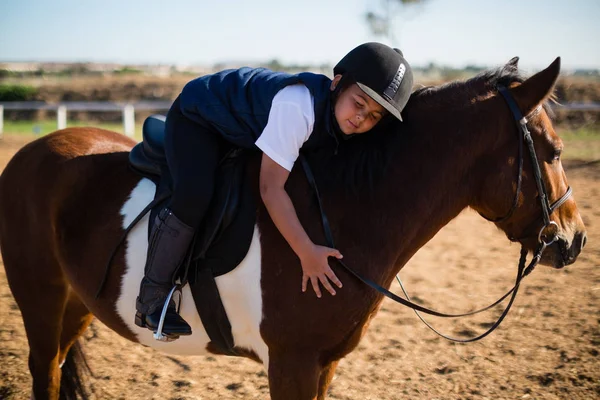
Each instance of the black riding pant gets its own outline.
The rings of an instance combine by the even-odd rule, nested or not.
[[[168,206],[178,219],[197,230],[202,221],[212,198],[215,185],[215,173],[220,160],[232,146],[222,138],[220,134],[213,129],[207,124],[200,124],[185,117],[180,109],[179,97],[171,107],[167,115],[165,130],[165,147],[166,157],[172,180],[172,196]]]

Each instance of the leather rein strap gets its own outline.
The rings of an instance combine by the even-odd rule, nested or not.
[[[445,336],[434,330],[437,333],[450,340],[461,342],[469,342],[481,339],[497,328],[507,314],[516,296],[520,282],[525,276],[531,272],[541,257],[541,251],[538,258],[534,258],[529,266],[525,269],[525,257],[528,252],[522,248],[520,261],[515,286],[494,303],[482,309],[461,314],[451,314],[435,311],[398,296],[387,289],[369,279],[364,277],[341,260],[337,259],[334,260],[361,281],[385,296],[396,302],[415,310],[415,312],[420,312],[439,317],[450,318],[454,318],[472,315],[482,312],[491,308],[498,304],[512,293],[512,295],[508,305],[496,323],[484,333],[474,338],[465,340],[461,339],[455,339]],[[301,162],[308,181],[312,188],[316,197],[321,215],[321,220],[324,231],[327,244],[330,248],[335,248],[333,237],[329,223],[323,208],[318,189],[311,170],[305,157],[301,154],[299,158]],[[432,330],[433,328],[424,321]]]
[[[498,327],[508,313],[513,303],[522,279],[530,273],[540,261],[544,250],[558,239],[555,231],[551,240],[545,241],[543,235],[545,229],[552,225],[558,227],[556,223],[550,220],[550,214],[564,203],[572,195],[572,190],[569,186],[564,195],[551,205],[549,205],[545,186],[543,182],[531,135],[526,126],[527,120],[523,117],[510,92],[505,87],[499,87],[499,91],[506,101],[519,127],[523,137],[519,137],[519,160],[516,195],[511,208],[505,216],[493,219],[481,216],[490,221],[495,222],[503,221],[511,217],[518,205],[518,199],[521,189],[523,165],[523,142],[527,143],[533,167],[542,209],[544,224],[538,235],[538,244],[530,264],[525,268],[526,258],[528,251],[522,246],[515,284],[510,290],[494,303],[482,309],[461,314],[451,314],[438,312],[412,302],[398,276],[396,277],[407,299],[402,298],[376,283],[364,277],[339,259],[334,260],[361,281],[375,290],[394,301],[413,309],[419,318],[432,330],[439,335],[449,340],[463,343],[477,341],[487,336]],[[467,339],[458,339],[441,334],[422,318],[419,312],[440,317],[453,318],[473,315],[490,309],[506,299],[510,295],[510,299],[505,309],[496,322],[485,332],[475,337]],[[333,237],[328,219],[324,211],[316,182],[306,158],[301,154],[299,158],[301,162],[307,179],[315,194],[320,212],[322,224],[327,244],[330,248],[335,248]]]

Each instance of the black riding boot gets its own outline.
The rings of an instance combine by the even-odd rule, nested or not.
[[[174,285],[174,275],[178,267],[182,263],[194,234],[194,229],[188,226],[178,219],[169,209],[165,208],[158,213],[150,235],[147,259],[145,269],[145,275],[141,283],[140,292],[136,302],[136,309],[135,324],[141,327],[146,327],[155,332],[157,331],[162,310],[167,297]],[[163,334],[173,339],[179,336],[191,334],[191,328],[184,319],[177,314],[174,301],[171,299],[162,329]]]

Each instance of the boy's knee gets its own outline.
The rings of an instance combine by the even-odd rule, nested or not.
[[[189,190],[185,194],[178,196],[173,196],[170,207],[174,214],[187,225],[197,227],[203,218],[208,209],[212,195],[213,188],[207,189],[201,189]]]

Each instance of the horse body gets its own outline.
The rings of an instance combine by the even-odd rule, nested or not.
[[[74,336],[78,336],[90,324],[92,314],[124,338],[173,354],[200,355],[213,351],[188,287],[183,290],[182,315],[192,324],[193,336],[181,338],[172,344],[155,341],[150,331],[134,325],[135,304],[146,258],[148,217],[143,218],[130,233],[110,268],[104,292],[98,300],[95,296],[108,256],[125,228],[153,198],[155,188],[153,183],[137,176],[127,168],[127,151],[132,144],[120,135],[97,129],[82,130],[77,128],[56,132],[28,145],[10,162],[2,176],[2,187],[15,188],[14,192],[4,191],[0,200],[3,210],[11,209],[8,219],[21,222],[18,229],[10,222],[1,224],[2,250],[11,289],[27,321],[30,345],[35,357],[30,357],[32,373],[48,376],[48,370],[53,370],[63,363]],[[332,363],[356,345],[381,298],[346,277],[348,287],[356,285],[354,294],[342,295],[319,301],[312,293],[300,294],[301,270],[293,252],[282,240],[263,207],[259,213],[258,222],[248,254],[236,270],[215,279],[231,324],[236,349],[263,363],[267,369],[289,372],[277,363],[268,363],[272,348],[289,349],[311,340],[332,351],[328,359],[320,359],[320,347],[311,354],[304,351],[293,358],[310,358],[310,362],[294,366],[287,361],[284,366],[302,369],[308,364],[316,371]],[[263,262],[259,225],[264,225],[267,236],[277,243],[265,249],[274,262]],[[349,316],[344,307],[355,293],[364,293],[366,307],[350,310]],[[34,385],[35,398],[43,398],[48,386],[58,385],[38,378]],[[314,236],[322,235],[314,226],[314,216],[301,212],[301,220],[310,219]],[[337,323],[342,327],[349,318],[353,323],[344,330],[330,330]],[[71,332],[63,328],[66,319],[75,321]],[[28,318],[39,311],[45,313],[48,319]],[[36,241],[36,252],[27,252],[29,241]],[[262,304],[262,298],[277,299],[268,307]],[[339,346],[345,338],[352,338],[351,347]],[[76,150],[66,151],[70,142],[79,144]],[[307,329],[299,333],[296,324],[301,322]],[[50,366],[35,367],[38,357],[40,365],[50,361]],[[328,311],[315,316],[316,307]],[[31,299],[33,287],[40,299]],[[44,338],[36,337],[34,333],[45,332]],[[52,336],[61,346],[53,346]],[[31,183],[21,188],[20,182]],[[36,383],[44,390],[37,390]]]
[[[106,291],[99,300],[94,297],[110,252],[117,244],[115,233],[122,232],[147,204],[154,198],[155,186],[152,182],[134,175],[127,167],[127,152],[131,145],[112,133],[93,129],[87,132],[67,129],[55,135],[50,135],[24,149],[13,162],[30,166],[27,171],[22,171],[17,179],[35,183],[24,188],[24,192],[13,193],[7,192],[1,203],[11,208],[15,219],[33,224],[23,229],[23,234],[36,241],[37,251],[54,255],[69,286],[90,311],[109,327],[128,339],[175,354],[207,354],[206,345],[209,339],[201,323],[188,287],[184,288],[182,312],[194,327],[194,335],[168,344],[154,340],[150,331],[134,325],[135,301],[143,273],[147,248],[148,217],[143,218],[130,233],[116,262],[111,266]],[[267,356],[264,343],[260,338],[259,327],[262,307],[260,296],[260,248],[257,231],[245,260],[233,271],[216,279],[226,309],[230,318],[236,343],[260,353],[264,360]],[[21,247],[15,243],[23,239],[18,232],[11,232],[4,247],[4,260],[10,260],[12,251]],[[80,143],[86,136],[91,147],[69,152],[65,150],[65,143],[71,142]],[[2,177],[8,187],[16,187],[18,183],[10,181],[12,166],[7,166],[8,173]],[[44,198],[48,201],[34,207],[26,199]],[[54,238],[55,242],[44,244],[35,238]],[[29,260],[21,253],[20,264],[29,266]],[[103,147],[112,154],[95,152]],[[33,210],[37,215],[31,218],[26,217]],[[40,276],[40,271],[35,270],[31,276]],[[258,340],[259,344],[246,346],[246,342],[253,343]],[[114,304],[106,306],[107,301]]]
[[[217,351],[211,346],[188,289],[184,287],[181,314],[192,325],[193,335],[168,344],[153,340],[151,332],[134,325],[135,299],[143,273],[147,247],[147,216],[131,231],[109,271],[104,292],[98,300],[94,297],[109,255],[127,225],[154,196],[154,185],[127,170],[127,152],[134,143],[129,139],[106,130],[73,128],[51,134],[25,147],[11,161],[0,178],[0,242],[9,284],[22,313],[31,349],[30,360],[35,398],[55,398],[58,394],[60,366],[68,350],[95,315],[109,327],[130,340],[176,354],[203,354]],[[438,93],[425,90],[415,94],[406,109],[402,133],[384,143],[393,150],[392,159],[370,191],[356,195],[344,191],[342,183],[327,178],[323,171],[347,170],[343,160],[357,161],[360,151],[343,153],[322,163],[316,160],[316,175],[336,242],[346,261],[364,276],[387,287],[409,258],[467,205],[487,215],[502,215],[509,207],[513,192],[515,144],[514,129],[505,105],[490,90],[488,80],[482,78],[458,87],[446,87]],[[313,292],[300,293],[301,273],[300,262],[271,221],[263,205],[259,205],[251,248],[238,268],[216,279],[231,325],[237,351],[266,365],[272,399],[324,399],[339,359],[355,348],[384,297],[339,268],[335,270],[345,286],[335,295],[317,299]],[[553,216],[560,229],[558,244],[549,247],[543,262],[558,267],[573,262],[585,242],[584,226],[572,198],[558,209]],[[326,243],[309,185],[298,168],[294,168],[286,186],[303,226],[315,243]],[[525,180],[518,209],[510,220],[496,225],[531,250],[536,246],[530,234],[532,223],[540,212],[535,203],[536,189],[530,178]],[[516,88],[517,100],[525,113],[534,110],[549,94],[559,71],[556,63]],[[539,159],[546,159],[559,142],[543,109],[531,119]],[[560,197],[567,185],[559,162],[544,164],[544,176],[551,196]],[[247,170],[247,179],[257,180],[258,157]],[[30,243],[35,242],[36,252],[30,251]],[[356,149],[365,143],[348,144]]]

